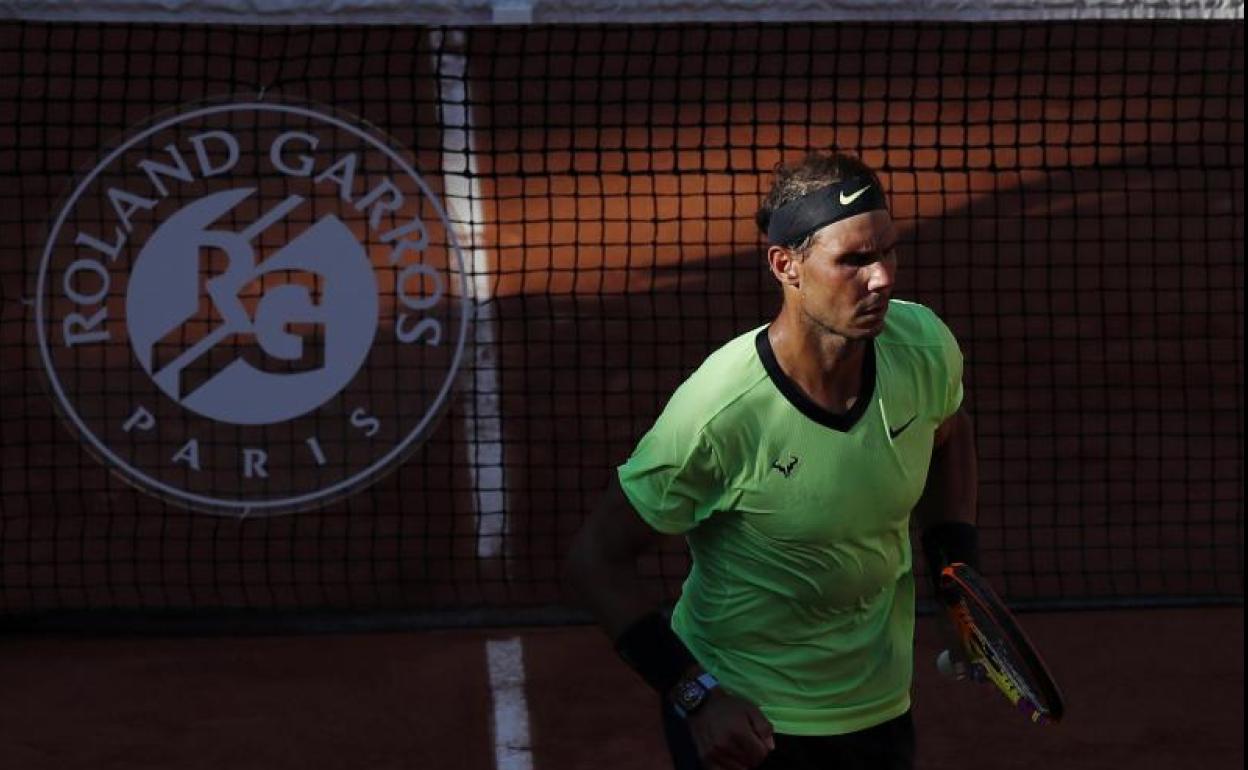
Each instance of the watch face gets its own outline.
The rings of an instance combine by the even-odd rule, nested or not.
[[[676,687],[674,695],[677,702],[684,710],[690,711],[700,705],[706,694],[705,688],[696,680],[682,682]]]

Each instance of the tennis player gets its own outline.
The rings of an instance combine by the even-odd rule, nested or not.
[[[678,388],[654,425],[641,440],[576,538],[567,563],[567,579],[580,591],[624,658],[662,697],[665,734],[677,770],[912,769],[916,742],[910,714],[915,598],[909,531],[912,511],[919,522],[933,580],[948,561],[977,564],[975,519],[977,470],[972,425],[962,406],[962,356],[950,329],[926,306],[893,299],[898,237],[878,175],[851,155],[819,152],[790,167],[781,167],[755,218],[769,243],[766,259],[783,293],[782,309],[771,323],[732,340],[716,351]],[[686,537],[693,564],[670,619],[657,610],[636,574],[636,558],[666,534]]]

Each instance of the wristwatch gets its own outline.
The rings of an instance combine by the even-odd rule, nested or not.
[[[682,718],[686,718],[704,704],[712,690],[719,686],[718,681],[710,674],[705,672],[694,678],[687,678],[680,681],[673,687],[669,695],[669,699],[676,714]]]

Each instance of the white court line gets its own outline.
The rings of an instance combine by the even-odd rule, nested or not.
[[[490,281],[488,252],[483,242],[485,224],[474,144],[472,116],[467,85],[468,63],[463,52],[465,33],[458,31],[430,33],[439,80],[439,111],[442,130],[442,165],[446,208],[465,258],[465,269],[471,279],[474,302],[473,397],[465,401],[464,427],[467,442],[468,464],[476,513],[477,553],[478,558],[502,558],[507,532],[507,509],[496,336],[497,323]]]
[[[493,702],[493,721],[492,728],[495,751],[495,765],[498,770],[532,770],[533,766],[525,685],[522,642],[519,637],[504,641],[488,641],[486,646],[491,694]]]

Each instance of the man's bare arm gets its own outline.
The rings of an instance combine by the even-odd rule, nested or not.
[[[602,498],[585,522],[573,542],[564,567],[565,583],[579,594],[587,607],[612,639],[618,638],[630,625],[656,608],[655,598],[645,588],[637,572],[636,562],[639,556],[662,541],[666,537],[652,528],[638,515],[624,494],[617,479],[613,478]]]
[[[612,640],[616,641],[633,625],[656,610],[655,597],[647,591],[637,572],[637,559],[642,553],[658,544],[665,536],[652,528],[638,515],[624,494],[617,480],[613,479],[606,492],[574,540],[564,567],[564,577],[570,587],[578,593]],[[734,770],[758,766],[774,747],[773,727],[757,706],[717,687],[703,707],[688,717],[689,728],[703,765],[708,770]],[[685,676],[695,676],[703,670],[695,662],[684,672]]]
[[[973,423],[964,409],[960,409],[937,428],[932,458],[925,489],[913,513],[916,522],[923,530],[939,522],[956,521],[975,524],[977,517],[978,466]]]

